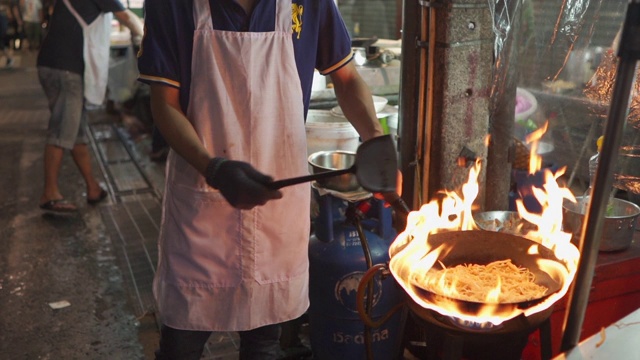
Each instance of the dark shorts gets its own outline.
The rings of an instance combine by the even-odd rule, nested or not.
[[[75,144],[86,144],[88,140],[84,131],[86,124],[86,112],[84,107],[83,84],[83,79],[81,75],[76,73],[44,67],[38,67],[38,74],[40,83],[48,100],[49,107],[51,114],[48,127],[47,144],[54,145],[67,149],[72,149]]]

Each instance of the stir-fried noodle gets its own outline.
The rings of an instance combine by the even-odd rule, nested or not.
[[[445,268],[440,270],[432,269],[427,272],[421,280],[418,275],[414,279],[414,284],[433,293],[460,300],[483,303],[517,303],[540,298],[545,295],[547,288],[535,283],[535,275],[528,269],[516,266],[509,260],[499,260],[486,265],[470,264],[464,264],[449,268]],[[499,294],[490,297],[490,293],[496,293],[499,285]]]

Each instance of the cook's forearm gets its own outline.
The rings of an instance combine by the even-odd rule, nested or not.
[[[359,86],[354,86],[341,89],[336,88],[336,96],[344,100],[338,101],[345,116],[357,130],[363,141],[378,136],[383,135],[383,130],[377,118],[376,113],[371,100],[371,94],[368,89],[364,89]],[[340,93],[346,94],[341,97]]]
[[[361,78],[352,64],[348,64],[331,77],[334,84],[334,88],[338,102],[345,116],[353,125],[360,135],[363,141],[384,134],[382,127],[377,118],[370,91],[367,85]]]
[[[203,175],[211,157],[202,144],[194,128],[180,109],[177,94],[178,89],[174,89],[161,85],[151,85],[151,106],[154,123],[172,149]]]

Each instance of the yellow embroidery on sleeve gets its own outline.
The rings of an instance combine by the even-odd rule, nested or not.
[[[292,4],[292,28],[293,32],[297,33],[297,39],[300,39],[300,35],[302,31],[302,21],[303,7],[302,5]]]

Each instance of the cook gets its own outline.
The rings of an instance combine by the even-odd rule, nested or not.
[[[150,83],[152,111],[155,123],[172,148],[167,162],[165,194],[159,244],[159,258],[154,290],[162,321],[160,348],[156,354],[158,359],[199,359],[210,331],[238,331],[241,339],[240,359],[271,359],[279,356],[280,323],[300,317],[308,308],[308,246],[310,190],[308,183],[276,190],[264,186],[272,180],[294,177],[307,172],[304,118],[308,109],[314,68],[331,77],[340,106],[363,140],[384,134],[375,114],[370,92],[354,67],[349,35],[333,0],[146,0],[145,5],[145,34],[139,56],[140,81]]]

